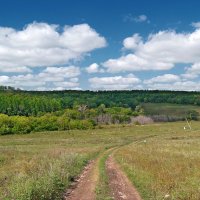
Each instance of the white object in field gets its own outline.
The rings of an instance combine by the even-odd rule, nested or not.
[[[184,125],[184,130],[186,130],[186,127]]]
[[[144,143],[146,143],[146,140],[144,140]]]
[[[164,198],[165,199],[167,199],[171,196],[168,194],[166,194]]]
[[[188,121],[186,117],[186,120],[187,124],[191,131],[191,128],[192,130],[191,126]]]

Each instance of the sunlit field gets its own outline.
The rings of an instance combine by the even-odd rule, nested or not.
[[[183,130],[183,123],[173,123],[156,125],[154,125],[150,128],[154,129],[157,136],[147,139],[141,142],[136,142],[121,148],[118,151],[115,155],[115,157],[125,171],[128,176],[138,189],[144,200],[178,199],[185,200],[200,200],[200,173],[199,169],[200,163],[200,126],[199,122],[192,123],[193,131]]]
[[[21,200],[26,199],[61,199],[63,193],[73,179],[82,170],[83,166],[87,164],[88,160],[93,159],[98,156],[99,153],[112,146],[119,146],[130,142],[141,135],[136,133],[137,127],[126,127],[118,126],[120,127],[83,131],[50,132],[27,134],[29,135],[18,135],[0,136],[0,199],[17,199]]]
[[[80,172],[89,160],[97,158],[99,154],[112,147],[117,147],[114,156],[130,179],[133,182],[144,199],[151,200],[161,199],[170,195],[169,199],[200,199],[200,173],[199,169],[200,163],[200,157],[199,153],[200,149],[200,126],[198,122],[193,122],[192,125],[193,130],[184,130],[185,122],[177,122],[175,123],[170,123],[154,124],[142,126],[108,126],[98,129],[82,131],[48,132],[23,135],[9,135],[0,137],[0,199],[6,200],[15,199],[20,200],[35,199],[61,199],[64,192],[69,185]]]

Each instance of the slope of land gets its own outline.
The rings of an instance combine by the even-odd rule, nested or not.
[[[200,182],[199,173],[200,159],[199,155],[200,147],[200,126],[198,122],[191,122],[192,130],[184,129],[186,122],[176,122],[174,123],[164,123],[141,126],[107,126],[107,128],[81,131],[48,132],[23,135],[18,135],[0,136],[0,199],[40,200],[61,199],[65,191],[73,186],[77,188],[77,192],[73,191],[80,200],[80,194],[87,194],[88,188],[91,188],[90,192],[92,199],[95,195],[98,200],[125,198],[129,199],[129,193],[135,193],[132,185],[134,185],[143,200],[156,199],[178,199],[183,200],[187,199],[196,200],[200,200],[199,191],[199,186]],[[80,185],[74,182],[76,178],[84,169],[90,160],[96,160],[99,162],[90,163],[88,168],[85,168],[86,172],[80,180]],[[72,198],[73,192],[67,191],[67,197]],[[123,185],[129,185],[130,189],[127,191],[123,189]],[[139,198],[137,192],[135,198]],[[112,152],[113,146],[116,150]],[[128,180],[131,180],[132,186]],[[112,157],[108,156],[112,153]],[[119,193],[117,197],[115,193]],[[156,135],[156,137],[150,137]]]
[[[199,106],[191,105],[182,105],[178,104],[160,103],[144,103],[141,105],[144,110],[145,114],[148,115],[152,116],[153,115],[165,115],[175,117],[181,117],[184,119],[187,115],[189,118],[189,112],[193,111],[193,115],[195,111],[197,113],[195,114],[200,114],[200,108]]]

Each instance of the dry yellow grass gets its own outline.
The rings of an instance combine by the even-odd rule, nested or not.
[[[63,192],[69,185],[75,176],[80,173],[87,161],[96,157],[102,152],[111,147],[119,147],[115,154],[115,157],[125,171],[128,176],[134,183],[145,200],[159,200],[169,195],[168,199],[193,200],[200,200],[200,173],[199,169],[200,163],[200,127],[199,122],[192,122],[193,131],[183,130],[186,122],[175,122],[177,123],[154,124],[142,126],[114,126],[101,129],[82,131],[50,132],[40,133],[35,133],[27,135],[12,135],[0,137],[0,199],[7,200],[13,199],[20,200],[30,199],[35,200],[60,199]]]
[[[82,131],[50,132],[40,133],[36,133],[25,135],[16,135],[0,136],[0,199],[13,199],[13,198],[21,200],[28,199],[60,199],[63,192],[68,186],[70,182],[82,169],[84,165],[86,165],[88,160],[95,158],[99,153],[110,147],[122,145],[134,139],[135,135],[131,131],[134,127],[131,128],[127,127],[118,126],[114,127],[108,127],[103,129]]]
[[[199,122],[193,122],[193,131],[184,131],[183,129],[184,123],[179,123],[161,124],[157,126],[157,136],[137,142],[122,148],[114,155],[129,177],[137,187],[145,200],[160,200],[164,199],[177,200],[200,200],[200,172],[199,168],[200,164],[200,127]]]

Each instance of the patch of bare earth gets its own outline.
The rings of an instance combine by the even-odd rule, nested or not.
[[[139,194],[132,184],[124,174],[121,170],[118,165],[114,160],[112,156],[113,155],[110,155],[107,160],[106,163],[106,170],[108,175],[109,181],[109,185],[112,195],[113,199],[118,200],[141,200],[141,198]]]
[[[91,161],[84,169],[83,172],[75,182],[71,185],[70,189],[67,190],[64,196],[64,200],[95,200],[95,191],[96,185],[98,178],[96,171],[96,163],[95,161]]]

